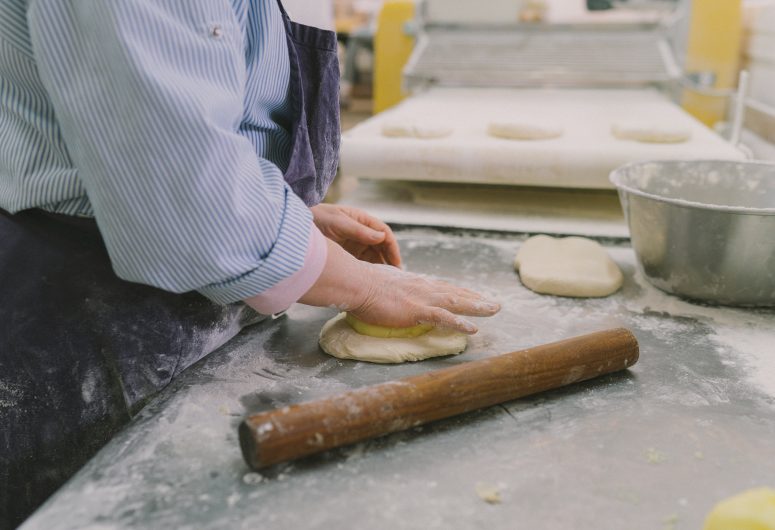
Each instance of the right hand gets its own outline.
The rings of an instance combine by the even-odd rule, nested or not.
[[[429,323],[440,327],[449,328],[468,334],[476,333],[477,327],[463,316],[492,316],[500,310],[499,304],[487,300],[475,292],[441,281],[406,272],[387,265],[375,265],[356,260],[335,243],[328,241],[328,256],[325,269],[316,283],[298,302],[310,305],[335,307],[343,311],[348,311],[364,322],[391,327],[408,327],[423,323]]]

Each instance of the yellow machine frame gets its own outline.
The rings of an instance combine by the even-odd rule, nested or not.
[[[736,82],[742,34],[742,11],[741,0],[692,0],[685,69],[688,73],[697,72],[712,73],[715,78],[714,89],[734,88]],[[374,95],[373,112],[378,113],[400,102],[405,96],[402,90],[402,71],[411,54],[415,39],[404,29],[415,17],[415,2],[411,0],[387,0],[380,13],[375,36]],[[725,118],[726,99],[702,94],[687,90],[683,96],[683,105],[686,110],[705,123],[710,126]]]

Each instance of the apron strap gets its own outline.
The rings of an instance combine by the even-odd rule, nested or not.
[[[277,4],[284,18],[289,19],[291,18],[289,16],[285,9],[281,0],[277,0]]]

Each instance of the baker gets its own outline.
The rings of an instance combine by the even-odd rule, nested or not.
[[[291,22],[278,0],[187,1],[128,0],[63,2],[56,0],[10,0],[0,4],[0,424],[0,525],[16,525],[97,450],[155,394],[183,370],[235,335],[241,327],[282,311],[295,302],[341,308],[367,323],[402,327],[424,322],[473,334],[477,328],[464,317],[493,315],[500,307],[470,291],[402,271],[397,241],[387,225],[357,209],[319,204],[336,172],[339,145],[338,72],[335,34]]]

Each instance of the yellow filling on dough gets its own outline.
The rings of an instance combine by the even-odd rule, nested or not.
[[[413,338],[425,334],[435,327],[430,324],[421,324],[414,326],[402,328],[393,328],[365,323],[349,313],[347,313],[345,319],[348,324],[358,333],[367,336],[381,338]]]

